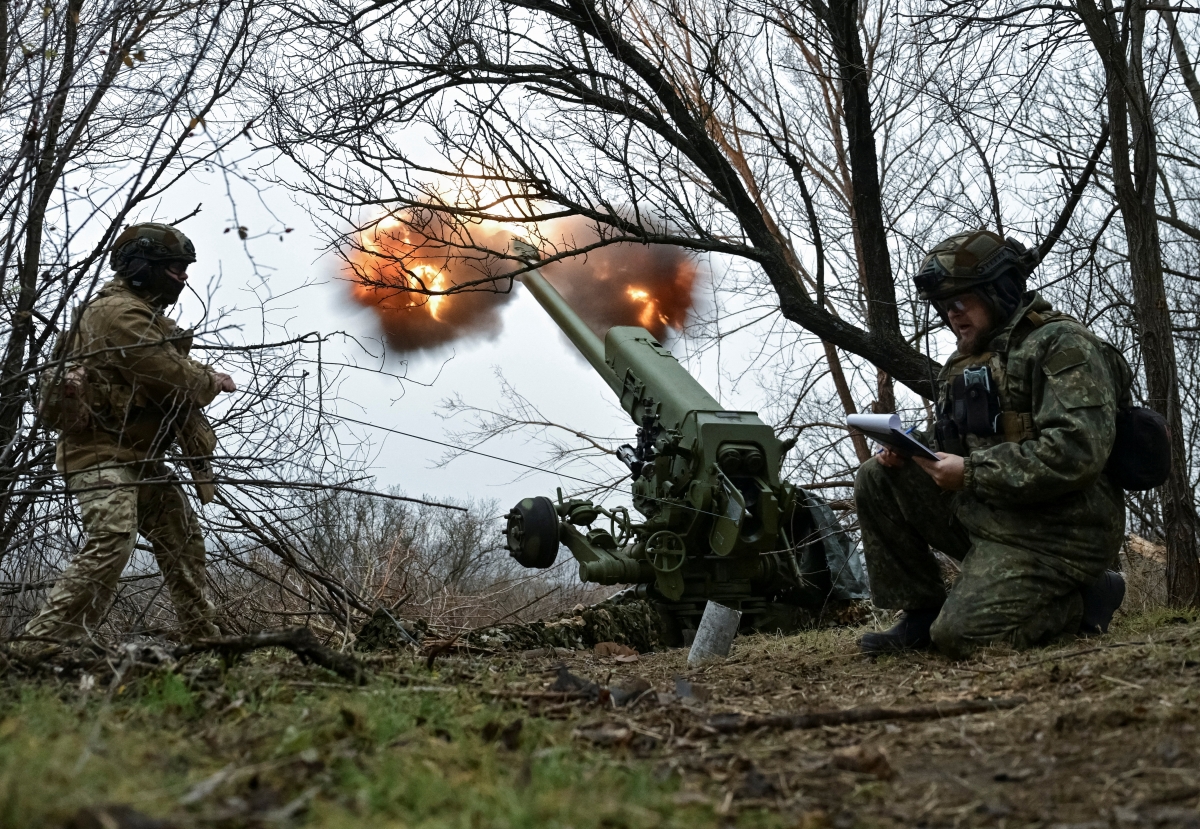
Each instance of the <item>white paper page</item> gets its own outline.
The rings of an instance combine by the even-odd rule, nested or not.
[[[898,415],[893,413],[885,414],[857,414],[849,415],[846,420],[847,425],[864,431],[886,433],[893,430],[903,432],[904,428]]]

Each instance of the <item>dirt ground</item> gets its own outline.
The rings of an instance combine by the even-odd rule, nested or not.
[[[678,801],[709,804],[718,816],[758,807],[781,814],[797,827],[922,826],[1073,827],[1200,826],[1200,708],[1200,626],[1190,617],[1163,615],[1125,620],[1111,635],[1025,653],[995,648],[959,664],[928,654],[868,660],[855,652],[854,641],[862,630],[822,630],[787,638],[751,637],[739,640],[727,662],[688,671],[683,650],[642,656],[634,663],[588,654],[525,657],[529,689],[543,688],[557,675],[556,664],[615,688],[653,686],[637,702],[621,707],[561,703],[535,697],[525,700],[531,714],[572,719],[576,739],[654,759],[658,774],[682,777]],[[900,708],[981,698],[1018,702],[1009,710],[921,722],[892,721],[788,731],[766,728],[732,736],[712,733],[708,718],[717,712],[756,714],[866,707]]]
[[[85,676],[36,680],[8,675],[0,685],[0,827],[58,826],[115,829],[287,826],[342,827],[792,827],[799,829],[878,827],[1200,828],[1200,696],[1200,617],[1155,611],[1120,618],[1110,635],[1027,652],[992,649],[959,664],[928,654],[870,660],[858,654],[854,642],[868,627],[817,630],[790,637],[740,637],[726,661],[689,670],[684,650],[645,654],[548,649],[500,654],[466,650],[434,657],[400,649],[365,656],[373,678],[359,687],[282,652],[261,652],[232,666],[197,660],[107,683]],[[727,734],[731,715],[764,715],[887,708],[876,722],[787,729],[773,725]],[[912,721],[895,713],[987,699],[1000,710]]]

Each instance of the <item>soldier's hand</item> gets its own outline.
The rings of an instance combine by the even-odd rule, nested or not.
[[[218,391],[228,393],[236,392],[236,385],[231,376],[225,373],[217,372],[212,372]]]
[[[929,475],[940,488],[951,491],[963,489],[965,482],[965,462],[962,456],[943,453],[937,453],[939,460],[935,462],[921,457],[914,456],[913,460]]]
[[[884,446],[881,450],[877,452],[875,456],[880,464],[888,468],[898,468],[904,465],[906,458],[889,447]]]

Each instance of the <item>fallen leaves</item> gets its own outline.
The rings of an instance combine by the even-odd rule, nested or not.
[[[637,651],[629,646],[609,641],[599,643],[593,648],[593,652],[598,656],[603,657],[612,657],[614,662],[623,663],[631,663],[639,661],[639,655]]]
[[[882,748],[866,745],[855,745],[836,749],[831,756],[831,763],[834,768],[860,773],[869,774],[883,780],[891,779],[895,774],[887,754]]]

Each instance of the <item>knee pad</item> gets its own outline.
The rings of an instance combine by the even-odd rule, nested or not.
[[[941,613],[930,628],[930,636],[936,649],[940,652],[952,658],[959,659],[969,656],[978,646],[963,635],[963,631],[959,625],[945,613]]]

